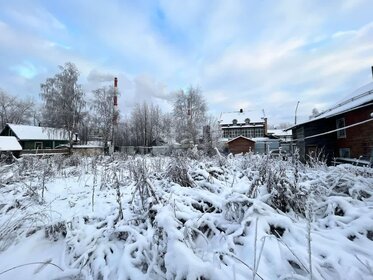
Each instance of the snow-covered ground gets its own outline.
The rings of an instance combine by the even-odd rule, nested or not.
[[[307,165],[294,161],[255,155],[207,158],[192,153],[192,157],[126,157],[122,155],[111,157],[74,157],[24,158],[11,165],[0,164],[0,279],[255,279],[311,279],[333,279],[373,279],[373,169],[344,165],[329,167],[315,161]]]

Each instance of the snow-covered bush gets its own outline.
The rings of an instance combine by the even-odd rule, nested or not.
[[[373,169],[347,165],[328,167],[319,161],[304,166],[294,158],[285,160],[251,154],[225,157],[218,154],[212,158],[179,156],[175,157],[126,157],[115,156],[72,159],[66,158],[23,158],[10,165],[0,167],[0,178],[8,178],[11,173],[15,175],[5,183],[0,183],[0,275],[10,267],[29,262],[31,258],[22,249],[32,245],[34,258],[47,259],[60,267],[63,271],[47,267],[42,270],[35,270],[40,279],[49,279],[51,274],[64,279],[309,279],[311,274],[314,279],[368,279],[372,277],[373,241]],[[47,242],[50,255],[46,258],[41,242]],[[9,258],[14,252],[23,252],[16,258]],[[19,267],[14,272],[27,271],[25,267]],[[17,277],[10,271],[3,275]],[[45,198],[40,204],[43,189]]]
[[[172,182],[180,185],[181,186],[188,187],[192,187],[194,186],[193,179],[190,177],[189,172],[189,168],[188,163],[189,159],[186,157],[181,156],[177,156],[172,159],[169,164],[166,170],[165,177],[169,179]]]

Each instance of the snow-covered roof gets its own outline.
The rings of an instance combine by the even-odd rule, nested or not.
[[[317,120],[325,118],[329,118],[355,109],[365,104],[373,104],[373,82],[371,82],[366,85],[361,87],[353,92],[345,98],[337,103],[333,106],[326,110],[316,115],[311,119],[309,120],[286,129],[287,130],[297,126]]]
[[[267,133],[272,135],[275,136],[279,137],[284,136],[292,136],[292,132],[290,131],[285,131],[281,129],[269,129],[268,128]]]
[[[314,117],[315,119],[322,118],[330,117],[350,110],[368,102],[373,102],[373,82],[370,83],[356,90],[351,94],[330,108],[318,114]]]
[[[26,125],[11,124],[7,124],[14,133],[18,139],[23,140],[59,140],[68,141],[69,137],[67,131],[63,129],[59,129],[47,127],[43,127]]]
[[[0,151],[19,151],[23,149],[17,140],[16,137],[12,136],[0,136]]]
[[[250,124],[251,123],[262,123],[265,121],[264,120],[259,118],[250,116],[250,112],[244,112],[246,111],[240,112],[241,111],[238,111],[234,112],[225,112],[221,113],[220,119],[219,121],[220,125],[224,125],[233,124],[233,120],[237,120],[237,124],[244,124],[247,122],[244,120],[249,119]]]
[[[257,137],[250,139],[256,142],[277,142],[280,140],[278,139],[273,139],[266,137]]]

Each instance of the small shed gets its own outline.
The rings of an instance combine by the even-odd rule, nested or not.
[[[246,137],[242,136],[238,136],[238,137],[232,139],[227,142],[229,152],[233,154],[243,153],[247,153],[255,150],[255,141]]]

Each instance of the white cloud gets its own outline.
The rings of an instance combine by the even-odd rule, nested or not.
[[[90,91],[117,76],[122,94],[120,101],[124,111],[128,111],[135,103],[144,100],[151,100],[167,107],[170,92],[192,85],[200,86],[213,112],[236,110],[242,107],[257,110],[265,109],[268,116],[282,122],[293,118],[293,108],[297,101],[301,101],[300,115],[308,116],[315,104],[330,104],[338,94],[346,93],[370,79],[370,67],[373,63],[373,24],[368,10],[373,7],[369,2],[346,0],[342,2],[300,1],[285,0],[272,2],[260,1],[255,2],[237,0],[231,1],[170,1],[162,0],[158,2],[95,1],[93,6],[84,2],[69,0],[59,4],[59,8],[52,12],[40,3],[33,3],[24,8],[16,1],[0,13],[0,51],[8,54],[0,67],[0,82],[25,90],[25,86],[34,82],[33,90],[37,92],[40,80],[55,73],[58,65],[68,61],[75,62],[82,74],[81,80]],[[21,70],[33,69],[23,61],[31,61],[36,69],[34,77]],[[15,69],[18,74],[32,78],[13,77]]]
[[[62,23],[54,16],[44,8],[39,6],[33,5],[30,3],[23,3],[22,5],[18,5],[5,9],[4,12],[17,24],[19,24],[28,29],[30,28],[35,30],[38,32],[45,31],[49,32],[53,31],[62,32],[66,30],[66,26]]]

